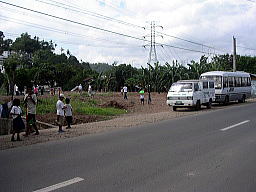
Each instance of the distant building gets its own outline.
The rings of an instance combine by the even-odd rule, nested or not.
[[[10,54],[10,52],[8,51],[4,51],[2,55],[0,55],[0,72],[3,73],[4,73],[4,68],[3,64],[5,59],[7,59]]]

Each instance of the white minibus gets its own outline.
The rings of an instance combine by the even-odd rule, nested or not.
[[[201,105],[207,106],[207,108],[211,108],[212,102],[216,101],[215,100],[215,96],[214,81],[212,80],[182,80],[175,83],[173,83],[167,95],[167,105],[172,106],[174,112],[178,108],[184,108],[193,107],[197,110],[201,109]]]
[[[215,95],[216,97],[215,102],[227,104],[231,101],[234,101],[245,102],[245,99],[250,97],[251,95],[251,81],[250,74],[245,72],[235,72],[215,71],[210,71],[212,72],[208,72],[201,74],[200,79],[204,80],[214,80],[215,82]]]

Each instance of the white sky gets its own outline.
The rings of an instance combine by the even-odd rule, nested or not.
[[[232,52],[232,36],[236,36],[238,46],[237,53],[243,55],[256,55],[256,50],[245,49],[240,47],[246,47],[256,49],[256,26],[255,22],[256,10],[256,4],[247,0],[134,0],[44,0],[2,0],[2,1],[39,11],[74,21],[142,39],[144,35],[149,40],[150,29],[149,25],[151,21],[155,21],[157,25],[163,26],[163,29],[157,26],[156,31],[166,34],[171,35],[215,47],[216,50],[211,49],[179,40],[168,36],[160,37],[156,36],[156,42],[165,46],[157,46],[157,55],[160,63],[171,62],[174,58],[181,62],[188,62],[193,59],[198,60],[203,53],[191,52],[166,46],[164,45],[170,45],[195,50],[220,54]],[[71,23],[34,13],[7,5],[0,2],[0,30],[4,32],[6,38],[14,39],[24,32],[28,32],[32,37],[36,35],[41,39],[52,40],[57,44],[56,52],[59,53],[61,48],[68,49],[80,60],[91,62],[106,62],[110,64],[116,61],[119,63],[129,63],[136,67],[145,66],[148,60],[149,51],[149,47],[143,48],[144,45],[149,43],[138,40],[109,33],[84,26]],[[92,16],[92,14],[99,14],[133,24],[141,27],[137,27],[127,24],[121,24],[116,21],[113,21]],[[61,6],[65,6],[65,9],[45,3],[49,3]],[[147,27],[145,31],[142,27]]]

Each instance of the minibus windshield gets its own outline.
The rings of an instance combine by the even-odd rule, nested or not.
[[[187,92],[192,91],[192,83],[174,83],[171,87],[169,91],[172,92]]]

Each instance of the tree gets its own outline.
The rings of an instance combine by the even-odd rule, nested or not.
[[[16,77],[16,70],[19,66],[20,62],[21,64],[21,60],[18,54],[12,54],[12,55],[5,60],[4,59],[4,63],[5,73],[6,73],[9,86],[9,90],[8,88],[7,93],[11,93],[12,97],[13,96],[14,90],[14,86],[17,82]]]
[[[13,41],[10,39],[4,39],[4,37],[5,37],[3,32],[1,30],[0,32],[0,55],[2,55],[4,51],[9,51],[11,50],[11,46]]]

